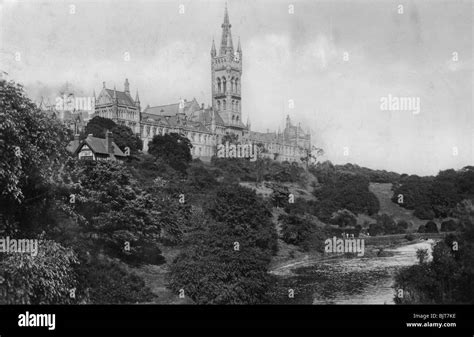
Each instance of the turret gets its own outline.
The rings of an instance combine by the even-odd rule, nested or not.
[[[217,54],[215,44],[214,38],[212,41],[211,53],[211,57],[216,57]]]
[[[130,91],[128,78],[126,78],[124,85],[124,92],[130,95]]]

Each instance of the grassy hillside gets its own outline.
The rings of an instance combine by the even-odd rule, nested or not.
[[[417,230],[419,226],[425,224],[426,222],[425,220],[421,220],[414,216],[412,210],[408,210],[399,206],[391,201],[391,198],[393,194],[392,187],[392,183],[370,183],[369,187],[370,191],[376,195],[380,203],[380,209],[379,213],[385,213],[393,216],[395,220],[405,220],[413,223],[413,227],[408,229]]]

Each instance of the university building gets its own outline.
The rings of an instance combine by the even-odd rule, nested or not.
[[[222,26],[222,33],[219,50],[212,41],[210,54],[211,58],[211,79],[212,105],[206,107],[195,100],[184,100],[173,104],[154,106],[147,106],[142,111],[138,93],[132,98],[128,79],[125,80],[123,91],[107,88],[105,81],[99,95],[95,100],[95,115],[111,119],[118,124],[127,125],[143,139],[144,151],[148,151],[148,144],[155,135],[163,135],[169,133],[178,133],[188,138],[193,145],[192,157],[207,161],[216,154],[217,144],[221,143],[223,136],[227,134],[235,134],[242,143],[262,144],[265,149],[263,155],[278,161],[300,162],[300,158],[304,156],[304,150],[311,147],[311,137],[309,132],[305,132],[300,126],[293,125],[288,115],[284,131],[262,133],[251,131],[249,119],[245,125],[242,119],[242,109],[241,82],[243,66],[243,56],[240,40],[236,49],[234,49],[228,12],[226,7]]]

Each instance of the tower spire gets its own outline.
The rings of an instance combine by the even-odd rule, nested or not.
[[[213,37],[211,51],[211,56],[214,57],[216,56],[216,50],[214,38]]]
[[[222,27],[222,35],[220,49],[220,56],[224,55],[228,52],[230,52],[230,54],[233,54],[233,45],[231,33],[231,25],[229,21],[229,19],[227,7],[227,3],[226,2],[225,8],[224,21],[221,27]]]

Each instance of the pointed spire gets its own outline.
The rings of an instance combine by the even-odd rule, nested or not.
[[[232,56],[233,54],[233,45],[231,33],[231,25],[229,21],[229,19],[227,7],[227,3],[226,2],[225,8],[224,21],[222,25],[221,24],[222,30],[222,35],[220,49],[220,54],[221,56],[227,54],[229,51]]]
[[[135,103],[139,103],[140,102],[139,97],[138,91],[137,89],[136,94]]]
[[[238,41],[238,45],[237,52],[239,52],[241,54],[242,53],[241,46],[240,37],[239,35]]]
[[[96,97],[95,89],[93,89],[93,94],[94,99],[95,101]]]
[[[125,79],[124,88],[124,92],[130,94],[130,91],[128,78]]]
[[[106,87],[106,82],[104,80],[103,85],[104,90]]]
[[[117,97],[116,87],[114,84],[114,95],[113,96],[114,100],[115,100],[119,99]]]
[[[217,53],[216,54],[216,50],[214,38],[212,40],[211,55],[213,57],[215,57]]]

